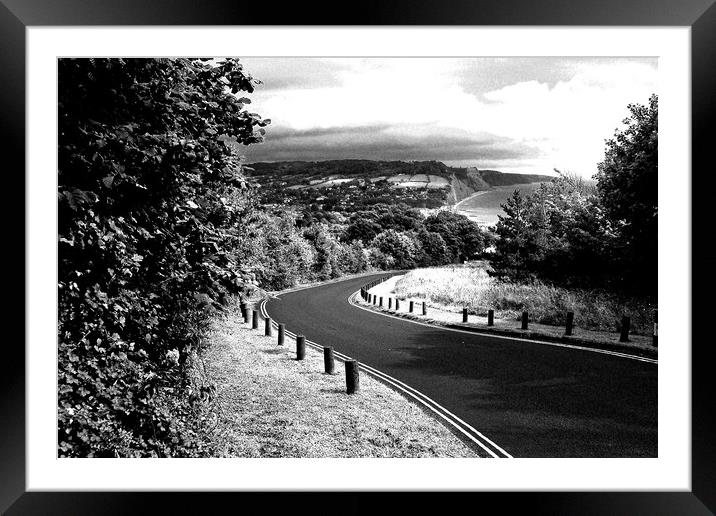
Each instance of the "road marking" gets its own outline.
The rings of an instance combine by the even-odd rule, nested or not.
[[[520,337],[505,336],[496,334],[450,328],[431,324],[375,310],[362,306],[355,301],[356,297],[360,294],[360,290],[355,292],[348,297],[348,302],[353,306],[371,313],[436,329],[501,339],[522,341],[537,344],[554,346],[597,353],[605,354],[623,358],[631,359],[647,363],[658,364],[658,360],[645,357],[607,350],[554,342],[536,340]]]
[[[514,458],[510,454],[472,426],[426,395],[389,375],[362,362],[358,361],[360,369],[382,382],[388,384],[401,393],[413,399],[419,404],[425,407],[442,419],[483,450],[490,456],[496,458]],[[264,318],[270,317],[266,308],[266,299],[260,303],[260,312]],[[334,356],[342,361],[351,360],[349,356],[334,350]],[[306,344],[318,350],[322,350],[323,346],[306,339]],[[295,338],[296,334],[289,330],[284,330],[287,336]],[[272,326],[277,328],[278,324],[272,319]]]

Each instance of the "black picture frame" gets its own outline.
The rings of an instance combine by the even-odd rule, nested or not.
[[[28,26],[107,25],[402,25],[691,26],[692,41],[692,220],[695,225],[712,217],[707,201],[697,199],[713,191],[706,182],[713,181],[710,163],[716,99],[716,7],[713,0],[552,0],[537,2],[528,0],[368,1],[352,4],[311,2],[303,3],[246,2],[223,0],[123,0],[0,0],[0,94],[1,110],[0,140],[4,149],[3,168],[14,198],[24,199],[25,141],[25,30]],[[25,358],[23,338],[6,339],[3,346],[0,400],[0,508],[8,514],[141,514],[154,511],[153,504],[160,503],[161,512],[210,514],[223,508],[248,510],[249,504],[267,504],[263,493],[192,494],[186,493],[55,493],[25,492]],[[716,451],[712,396],[714,386],[710,356],[713,338],[698,338],[698,328],[692,328],[692,492],[487,493],[451,494],[451,504],[484,509],[499,505],[501,512],[521,508],[537,514],[713,514],[716,508]],[[692,240],[692,276],[709,279],[715,260],[706,252],[713,231],[706,231],[706,238]],[[297,505],[335,507],[333,500],[307,503],[308,493],[274,494],[270,495],[272,507]],[[376,493],[349,493],[339,503],[346,513],[384,502]],[[708,321],[710,307],[693,299],[692,321]],[[15,242],[25,241],[24,226],[7,224],[6,239]],[[423,493],[415,493],[401,503],[403,511],[413,506],[426,508]],[[25,306],[23,297],[13,296],[12,311],[33,310]],[[8,210],[9,203],[5,203],[6,221],[17,220],[17,211]],[[27,275],[24,253],[12,252]],[[699,283],[703,291],[710,284]],[[7,320],[19,320],[19,314]],[[694,225],[692,235],[698,234]]]

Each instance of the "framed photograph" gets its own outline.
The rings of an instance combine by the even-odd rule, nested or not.
[[[524,2],[370,2],[346,17],[321,6],[238,5],[231,2],[109,2],[0,0],[3,135],[24,200],[25,343],[6,347],[0,504],[8,514],[148,512],[150,499],[175,512],[218,511],[237,496],[262,504],[258,492],[343,492],[355,504],[381,503],[374,491],[470,493],[474,503],[563,514],[710,514],[716,509],[709,345],[690,321],[706,319],[707,304],[692,302],[691,277],[710,275],[699,259],[692,223],[711,219],[696,197],[709,189],[704,183],[713,116],[716,9],[711,1],[534,3]]]

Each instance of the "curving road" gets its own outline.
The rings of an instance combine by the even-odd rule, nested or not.
[[[269,315],[292,331],[382,371],[424,393],[467,422],[515,457],[657,457],[657,365],[594,352],[458,332],[424,326],[366,311],[349,304],[348,297],[370,280],[391,274],[378,274],[284,294],[269,300],[266,306]]]

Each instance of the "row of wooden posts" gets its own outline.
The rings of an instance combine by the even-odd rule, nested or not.
[[[361,298],[368,303],[380,307],[384,307],[384,297],[369,293],[370,289],[386,280],[388,278],[384,278],[370,282],[362,287],[360,291]],[[629,342],[629,336],[631,321],[629,316],[622,316],[619,342]],[[566,312],[565,336],[569,336],[573,335],[574,321],[574,312],[570,311]],[[387,297],[387,309],[392,311],[394,303],[394,310],[399,312],[401,299]],[[523,311],[521,317],[521,330],[528,330],[529,315],[528,311]],[[487,326],[494,326],[494,309],[489,309],[487,315]],[[462,308],[462,323],[468,323],[468,308]],[[657,345],[657,323],[654,323],[653,339],[652,343],[655,348]],[[414,313],[414,301],[410,299],[408,309],[409,313]],[[425,301],[422,301],[422,315],[427,316],[427,306]]]
[[[353,394],[358,392],[360,387],[359,374],[359,365],[357,361],[353,360],[345,360],[346,390],[347,394]],[[324,370],[326,374],[334,375],[335,370],[334,351],[332,347],[323,347],[324,355]],[[300,361],[305,359],[306,347],[306,340],[304,335],[296,335],[296,360]],[[278,323],[277,345],[282,346],[285,342],[285,323]],[[273,336],[273,329],[272,320],[269,316],[264,319],[264,336]],[[259,311],[254,308],[251,315],[251,325],[254,330],[259,329]],[[249,309],[247,303],[241,303],[240,306],[242,316],[245,324],[249,322]]]

